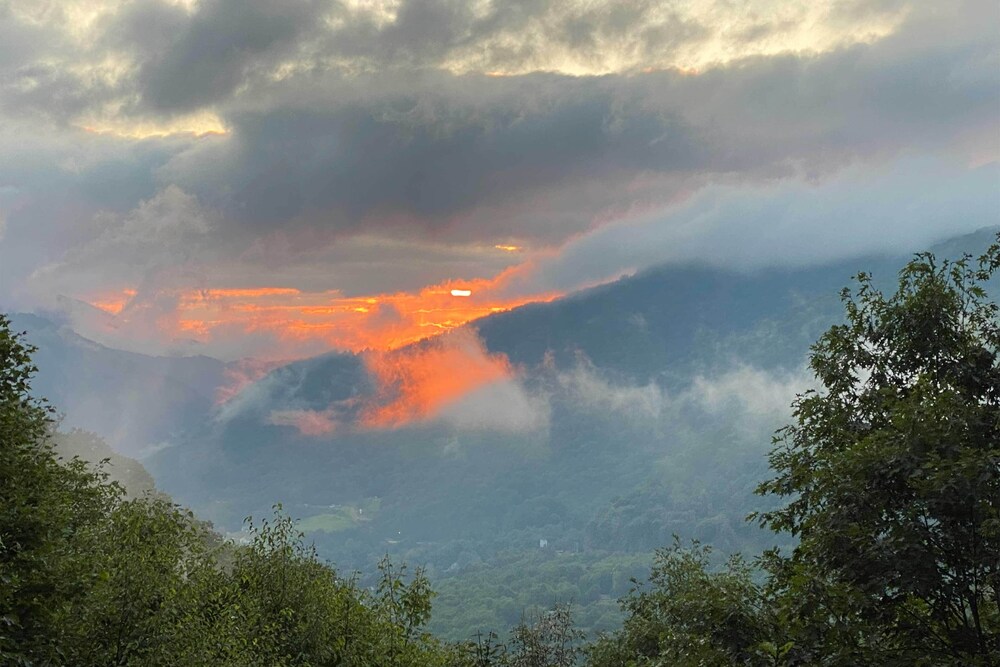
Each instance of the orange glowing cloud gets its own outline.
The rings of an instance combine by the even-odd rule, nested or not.
[[[170,317],[161,318],[156,324],[165,339],[193,340],[208,346],[240,338],[263,337],[271,341],[262,357],[271,360],[299,358],[332,349],[357,352],[368,350],[392,350],[461,326],[473,320],[531,302],[549,301],[562,295],[558,291],[511,297],[505,293],[506,282],[512,274],[510,269],[495,278],[446,282],[416,291],[346,297],[336,291],[305,292],[289,287],[219,288],[180,291],[172,294],[176,307]],[[113,326],[122,334],[130,329],[130,320],[145,317],[141,296],[132,289],[88,298],[89,303],[116,317]]]
[[[489,354],[475,334],[468,331],[454,333],[426,345],[387,353],[378,352],[365,355],[366,366],[378,383],[380,400],[361,413],[360,424],[367,428],[394,428],[405,424],[433,419],[445,407],[473,391],[491,383],[511,378],[513,374],[507,356],[500,354]]]
[[[276,425],[294,427],[305,436],[328,436],[342,429],[391,429],[410,423],[434,420],[442,410],[479,389],[514,378],[506,357],[489,354],[473,332],[459,328],[471,321],[531,302],[549,301],[562,295],[558,291],[519,295],[512,286],[522,265],[510,268],[494,278],[444,282],[415,291],[347,297],[336,291],[306,292],[294,288],[269,286],[162,291],[148,295],[131,289],[91,298],[90,303],[112,316],[104,325],[111,336],[162,336],[166,345],[178,340],[205,350],[222,349],[245,342],[256,360],[230,363],[223,384],[216,392],[215,403],[221,407],[276,366],[291,359],[307,357],[333,349],[360,353],[377,389],[375,395],[350,406],[339,405],[323,410],[288,409],[272,411],[269,422]],[[171,306],[166,312],[158,307],[164,302]]]
[[[136,294],[136,290],[132,289],[126,289],[116,294],[112,294],[100,299],[95,300],[90,302],[93,306],[103,311],[112,315],[118,315]]]
[[[433,421],[442,415],[442,411],[477,390],[514,379],[514,373],[506,356],[501,354],[489,354],[474,331],[459,330],[418,345],[390,351],[366,351],[362,357],[375,388],[373,395],[339,401],[322,410],[300,409],[273,410],[267,421],[273,425],[294,427],[302,435],[312,437],[329,436],[344,430],[378,430],[393,429],[412,424]]]

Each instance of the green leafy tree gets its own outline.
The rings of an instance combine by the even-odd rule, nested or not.
[[[788,555],[773,550],[761,557],[762,572],[755,572],[737,557],[724,570],[712,570],[705,549],[682,550],[678,546],[658,553],[648,589],[637,589],[621,601],[627,618],[621,631],[590,646],[587,657],[593,667],[638,667],[644,665],[1000,665],[1000,339],[997,305],[987,298],[986,287],[1000,265],[1000,236],[976,264],[970,256],[940,263],[930,254],[919,254],[900,272],[898,290],[887,296],[875,288],[869,275],[859,274],[857,292],[843,291],[846,321],[829,329],[813,347],[810,362],[820,388],[800,395],[793,405],[794,422],[777,433],[769,460],[776,477],[761,484],[757,492],[787,498],[785,505],[756,517],[768,528],[793,535],[799,541]]]
[[[237,550],[228,579],[219,595],[229,618],[225,632],[239,638],[235,655],[242,657],[232,664],[258,665],[382,667],[421,665],[445,667],[458,658],[457,649],[440,643],[421,629],[430,613],[431,590],[426,578],[419,571],[407,582],[404,568],[395,568],[386,560],[381,564],[382,580],[375,594],[358,587],[355,578],[340,578],[334,569],[319,559],[313,546],[305,544],[293,521],[276,506],[274,519],[250,525],[251,543]],[[223,627],[214,635],[223,635]]]
[[[581,642],[584,634],[574,627],[570,607],[565,604],[559,604],[550,610],[539,615],[532,621],[524,620],[512,630],[510,639],[503,664],[510,667],[572,667],[581,653]]]
[[[462,648],[441,643],[424,631],[433,594],[422,571],[407,579],[405,569],[382,563],[382,582],[376,594],[360,588],[353,577],[344,579],[317,554],[278,506],[273,520],[251,524],[249,545],[226,544],[207,525],[160,494],[130,498],[99,469],[79,459],[61,460],[52,447],[50,408],[31,397],[32,350],[0,315],[0,665],[215,665],[226,666],[463,667],[470,664]],[[87,450],[104,449],[103,443],[88,441]]]
[[[501,665],[507,654],[505,645],[499,641],[498,635],[494,631],[490,631],[485,634],[478,632],[474,640],[465,645],[465,663],[469,667],[495,667]]]
[[[676,538],[673,547],[657,551],[647,587],[637,583],[632,592],[621,601],[626,617],[622,631],[600,639],[588,648],[589,664],[595,667],[624,667],[628,665],[679,666],[769,664],[781,651],[771,643],[774,625],[764,592],[754,581],[752,568],[741,556],[730,557],[724,569],[714,572],[710,566],[711,548],[696,543],[685,549]]]
[[[28,664],[64,663],[61,620],[65,609],[84,596],[99,574],[93,554],[99,538],[97,527],[120,493],[120,488],[102,483],[102,476],[77,459],[61,465],[48,442],[52,409],[31,395],[31,379],[36,369],[31,360],[32,348],[24,342],[22,335],[11,331],[9,319],[0,314],[0,664]]]
[[[976,265],[970,256],[949,263],[921,253],[901,271],[898,290],[888,297],[873,287],[871,277],[861,274],[856,295],[845,290],[846,323],[832,327],[813,347],[811,366],[822,388],[802,394],[793,405],[795,422],[778,433],[769,461],[777,476],[761,485],[759,492],[790,498],[785,507],[760,515],[763,525],[795,535],[800,543],[787,558],[772,552],[766,560],[784,624],[793,632],[798,660],[812,664],[935,664],[1000,665],[1000,379],[997,305],[988,299],[984,287],[1000,264],[1000,244],[994,244]]]
[[[412,647],[431,640],[431,636],[423,629],[430,618],[432,600],[434,596],[430,583],[422,569],[418,568],[408,582],[406,565],[395,567],[387,554],[378,564],[380,576],[376,589],[374,608],[388,624],[388,632],[384,633],[385,645],[384,651],[388,665],[407,664],[408,656]]]
[[[238,615],[237,632],[253,660],[251,664],[268,665],[297,665],[330,662],[345,650],[345,639],[351,632],[351,627],[344,627],[339,634],[330,619],[350,616],[340,605],[353,602],[338,594],[341,588],[334,572],[317,559],[313,550],[304,544],[291,519],[281,513],[279,507],[273,520],[250,525],[251,543],[237,551],[230,576],[232,598],[228,605]]]
[[[215,561],[210,551],[205,529],[190,513],[163,499],[148,498],[119,502],[100,524],[99,537],[94,544],[93,561],[97,567],[97,576],[84,595],[65,606],[58,620],[67,654],[75,664],[101,665],[144,664],[178,664],[174,659],[189,646],[192,638],[184,624],[192,620],[190,610],[197,607],[193,583],[215,573]]]

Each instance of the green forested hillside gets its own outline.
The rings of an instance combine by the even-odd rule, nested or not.
[[[717,418],[735,405],[719,386],[665,400],[662,388],[629,387],[626,400],[602,415],[570,399],[595,383],[606,395],[623,389],[586,368],[550,375],[568,393],[551,399],[566,431],[552,430],[545,449],[523,449],[515,462],[497,435],[433,461],[450,465],[417,466],[441,435],[429,427],[404,458],[414,480],[392,465],[393,447],[377,459],[388,475],[370,481],[378,491],[353,502],[332,502],[307,486],[287,489],[308,536],[280,508],[273,519],[249,521],[235,541],[224,540],[206,523],[161,494],[137,491],[149,481],[140,467],[118,458],[131,494],[92,463],[66,455],[100,456],[105,447],[87,433],[53,434],[52,410],[32,395],[32,348],[0,317],[0,656],[7,664],[154,665],[427,665],[541,667],[648,665],[909,665],[916,664],[997,665],[1000,655],[1000,323],[988,290],[1000,265],[1000,240],[981,257],[949,261],[922,254],[902,268],[897,289],[884,293],[865,273],[843,294],[844,318],[819,336],[808,357],[815,388],[793,397],[790,424],[778,431],[766,458],[752,444],[775,414],[742,408],[739,420]],[[341,550],[360,564],[380,549],[379,563],[355,575],[334,569],[315,549]],[[436,501],[457,527],[420,514],[432,505],[404,506],[407,493]],[[615,432],[647,459],[624,456],[607,446]],[[651,394],[660,397],[659,411],[644,418],[632,408]],[[742,372],[731,379],[761,392],[760,377]],[[699,446],[698,433],[727,445],[712,451]],[[423,566],[407,573],[398,557]],[[714,549],[687,540],[702,536]]]
[[[433,579],[437,596],[434,601],[434,614],[428,626],[437,635],[456,641],[467,640],[480,630],[513,628],[524,618],[542,614],[558,605],[566,605],[572,613],[575,626],[589,638],[617,629],[623,620],[618,600],[634,586],[633,581],[648,578],[653,552],[623,553],[596,552],[574,553],[540,550],[531,552],[514,552],[502,554],[486,562],[475,563],[454,573],[441,573]]]
[[[51,433],[50,437],[53,453],[63,460],[67,461],[77,458],[100,471],[106,481],[121,484],[127,498],[136,498],[155,493],[155,482],[152,476],[139,461],[118,453],[109,446],[101,437],[94,433],[73,428],[67,431],[56,430]]]
[[[676,534],[713,544],[722,552],[752,554],[793,541],[743,521],[748,512],[772,509],[775,501],[752,493],[768,473],[766,456],[773,431],[789,420],[791,400],[814,383],[806,367],[809,345],[843,316],[837,293],[859,269],[872,270],[880,286],[890,286],[906,258],[882,257],[806,269],[763,270],[749,274],[697,267],[674,267],[652,271],[557,302],[527,307],[477,323],[488,350],[506,354],[517,364],[521,406],[511,414],[503,396],[485,395],[469,408],[519,419],[526,408],[543,415],[537,427],[511,430],[460,425],[442,419],[381,431],[343,429],[323,436],[307,436],[269,419],[274,410],[326,410],[330,405],[362,401],[373,390],[360,357],[337,353],[276,369],[216,416],[146,461],[164,488],[228,531],[238,531],[243,515],[264,513],[278,499],[305,526],[321,554],[347,570],[371,571],[383,554],[425,566],[435,581],[450,581],[472,592],[476,563],[499,566],[499,554],[514,553],[528,560],[540,555],[540,539],[551,549],[594,560],[612,554],[647,558]],[[610,605],[591,608],[582,582],[564,576],[559,585],[580,616],[597,621]],[[460,623],[442,630],[455,637],[487,629],[441,599],[441,615]],[[546,605],[512,574],[516,604]],[[954,242],[979,254],[989,245],[990,232]],[[485,596],[474,604],[484,609],[491,601]]]
[[[623,599],[624,629],[599,641],[589,649],[590,664],[601,667],[632,664],[855,665],[997,665],[1000,661],[1000,312],[984,288],[1000,266],[1000,237],[977,262],[971,256],[954,262],[920,254],[900,272],[898,289],[886,294],[877,289],[868,275],[860,274],[855,291],[843,290],[846,321],[827,330],[811,349],[810,366],[821,388],[799,395],[793,405],[793,422],[777,433],[769,458],[771,474],[756,492],[784,499],[781,508],[755,515],[762,525],[799,538],[793,549],[765,551],[754,564],[734,555],[723,570],[711,568],[710,549],[678,543],[658,552],[648,584]]]

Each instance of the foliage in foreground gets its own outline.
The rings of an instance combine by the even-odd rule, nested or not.
[[[738,558],[723,572],[709,572],[704,549],[660,551],[648,589],[638,588],[623,601],[627,617],[622,630],[590,647],[590,663],[596,667],[652,665],[1000,665],[1000,333],[996,304],[987,299],[984,286],[1000,266],[999,242],[973,265],[971,257],[939,264],[930,254],[919,255],[901,271],[898,292],[886,297],[862,273],[856,296],[845,290],[846,323],[833,327],[812,347],[811,366],[823,389],[804,393],[793,404],[795,422],[777,433],[769,460],[775,476],[757,491],[790,499],[784,507],[758,516],[764,526],[794,535],[800,542],[788,555],[773,550],[762,557],[760,578]]]
[[[392,666],[461,664],[460,647],[443,646],[424,631],[432,595],[425,577],[418,571],[411,577],[384,561],[380,584],[374,592],[358,587],[352,578],[342,578],[305,545],[289,519],[278,512],[275,519],[252,525],[249,545],[226,544],[190,513],[159,497],[127,498],[122,488],[78,459],[61,461],[51,448],[49,408],[30,396],[31,351],[0,316],[0,663],[17,665],[353,665]]]
[[[362,588],[353,577],[343,579],[308,546],[292,521],[277,508],[274,519],[250,524],[248,544],[225,543],[208,526],[155,490],[137,498],[80,458],[61,459],[54,442],[64,451],[104,450],[85,433],[54,434],[51,408],[31,396],[32,350],[0,315],[0,611],[0,665],[173,665],[411,667],[571,667],[580,656],[582,633],[574,628],[567,606],[522,619],[504,645],[493,634],[460,644],[442,643],[426,631],[434,595],[422,570],[411,575],[385,558],[379,565],[380,578],[373,588]]]

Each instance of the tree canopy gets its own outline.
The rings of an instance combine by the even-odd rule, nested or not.
[[[387,561],[382,564],[382,583],[375,592],[359,587],[353,577],[343,577],[316,556],[288,517],[278,510],[274,519],[250,523],[251,540],[245,546],[225,542],[204,523],[160,494],[129,498],[122,487],[79,458],[62,460],[52,447],[52,410],[31,396],[32,350],[0,315],[0,663],[16,665],[303,665],[400,666],[464,665],[465,647],[445,645],[423,631],[433,594],[420,571],[411,576]]]
[[[623,630],[594,644],[590,653],[593,666],[630,665],[780,664],[793,665],[1000,665],[1000,381],[998,308],[984,289],[1000,265],[1000,238],[982,257],[940,262],[930,254],[918,254],[900,273],[897,291],[887,296],[874,287],[871,275],[859,274],[856,292],[844,289],[845,321],[830,328],[813,346],[810,363],[819,386],[800,395],[792,405],[794,422],[777,432],[769,458],[774,477],[760,485],[757,493],[788,499],[781,507],[755,516],[766,527],[791,534],[799,541],[790,553],[766,552],[756,573],[738,558],[721,571],[712,571],[704,548],[661,550],[648,587],[638,587],[622,601],[627,615]]]
[[[794,406],[795,423],[780,431],[769,460],[777,476],[760,486],[760,492],[791,498],[783,508],[761,515],[763,524],[796,535],[801,542],[788,559],[775,555],[768,561],[785,622],[804,631],[803,649],[841,662],[907,664],[954,661],[964,664],[993,664],[1000,651],[1000,434],[1000,336],[996,304],[987,299],[984,286],[1000,263],[1000,251],[995,244],[975,265],[970,257],[939,262],[929,254],[920,254],[901,271],[898,291],[888,297],[872,287],[871,277],[861,274],[856,295],[845,290],[846,323],[832,327],[814,346],[810,364],[823,388],[800,396]]]

